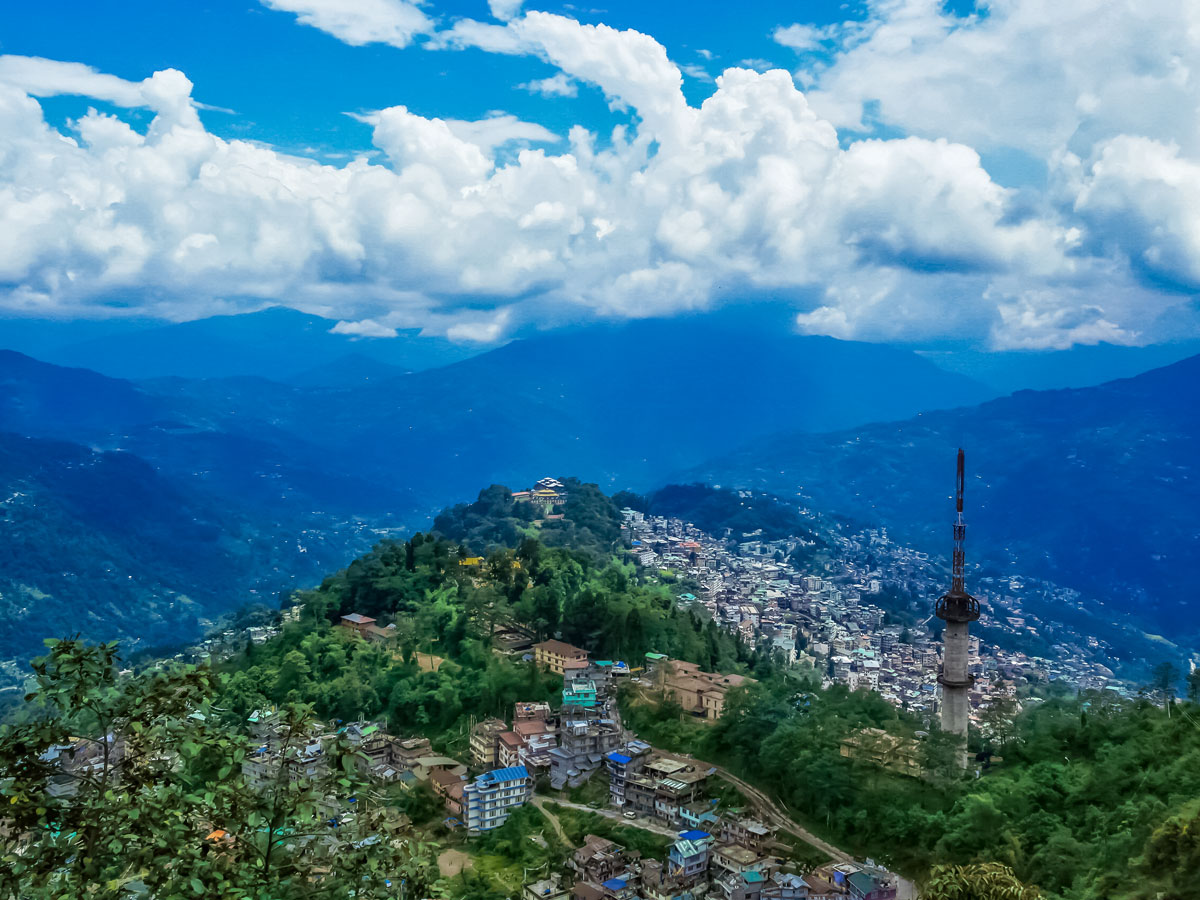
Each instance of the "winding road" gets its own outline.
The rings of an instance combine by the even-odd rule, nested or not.
[[[791,819],[777,802],[766,793],[731,773],[723,767],[715,766],[717,775],[734,785],[755,805],[758,816],[767,824],[776,826],[781,830],[796,837],[830,857],[835,863],[854,862],[853,856],[818,837]],[[914,883],[896,873],[898,881],[897,900],[913,900],[918,894]]]

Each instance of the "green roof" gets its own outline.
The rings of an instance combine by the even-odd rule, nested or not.
[[[847,882],[863,895],[870,894],[876,887],[876,880],[870,875],[864,872],[856,872],[847,877]]]

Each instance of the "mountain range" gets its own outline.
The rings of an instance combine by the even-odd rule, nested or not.
[[[1079,390],[1024,391],[972,407],[926,412],[911,418],[816,435],[794,432],[722,457],[688,472],[692,479],[763,490],[889,528],[893,535],[939,554],[949,551],[955,448],[965,447],[967,458],[966,508],[969,554],[1031,574],[1044,575],[1133,615],[1175,640],[1196,645],[1200,631],[1200,608],[1190,601],[1200,566],[1200,355],[1130,378]]]
[[[64,366],[88,368],[113,377],[139,379],[172,376],[199,378],[258,376],[286,382],[294,377],[303,384],[327,372],[339,383],[355,372],[382,368],[396,374],[439,366],[468,357],[479,351],[438,337],[419,335],[416,329],[398,331],[394,337],[368,337],[334,331],[338,322],[283,307],[271,307],[255,313],[209,317],[187,322],[171,323],[143,319],[96,321],[0,319],[0,346]]]
[[[0,433],[0,683],[18,676],[25,666],[16,664],[39,651],[42,639],[82,633],[94,639],[122,638],[134,647],[162,645],[190,636],[228,610],[251,601],[275,605],[280,594],[307,585],[369,543],[361,534],[326,517],[295,515],[257,506],[228,503],[161,473],[139,457],[125,452],[101,452],[73,443]]]
[[[344,562],[393,529],[428,527],[436,510],[494,482],[522,488],[546,473],[574,473],[611,491],[695,479],[755,487],[832,512],[883,523],[931,549],[942,551],[945,511],[936,501],[949,490],[954,447],[967,445],[972,468],[971,511],[982,546],[1087,589],[1101,590],[1163,619],[1187,573],[1198,571],[1189,504],[1168,501],[1192,497],[1195,426],[1194,359],[1104,387],[997,396],[979,381],[946,371],[908,349],[797,335],[735,318],[699,317],[545,334],[419,371],[344,347],[270,379],[253,374],[198,378],[175,375],[124,379],[0,350],[0,427],[11,450],[0,476],[0,498],[16,493],[37,498],[20,507],[30,535],[43,508],[81,554],[109,559],[109,571],[135,578],[101,580],[114,599],[97,621],[79,620],[92,636],[165,635],[248,599],[238,583],[270,594]],[[161,535],[204,533],[188,543],[190,567],[116,518],[98,528],[93,512],[116,504],[113,494],[173,499],[158,506],[151,532]],[[13,574],[0,570],[16,603],[33,591],[60,599],[63,611],[87,600],[85,577],[74,594],[64,581]],[[82,564],[65,567],[47,526],[44,542],[24,542],[29,572],[97,572]],[[180,593],[198,603],[191,620],[157,604]],[[91,339],[133,352],[129,331]],[[19,617],[0,627],[0,654],[14,629],[28,635]],[[72,501],[55,472],[74,472]],[[129,370],[154,372],[159,366],[132,359]],[[1135,523],[1143,530],[1122,542],[1122,528]]]
[[[484,353],[489,348],[401,329],[393,337],[364,335],[335,320],[276,305],[251,313],[176,322],[137,317],[97,319],[48,319],[0,315],[0,347],[63,366],[87,368],[112,377],[136,380],[162,377],[211,378],[253,376],[305,387],[350,387],[407,373],[437,368]],[[1023,389],[1048,389],[1092,386],[1166,365],[1200,352],[1200,339],[1138,347],[1100,343],[1053,350],[984,350],[950,344],[908,347],[941,369],[963,375],[985,386],[997,396]],[[794,330],[790,310],[768,304],[743,303],[672,320],[683,341],[698,322],[734,334],[785,335]],[[535,340],[544,335],[532,324],[513,337]],[[598,326],[576,326],[594,334]],[[551,340],[564,336],[560,328]]]

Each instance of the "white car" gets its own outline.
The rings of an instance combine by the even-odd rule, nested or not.
[[[627,819],[637,819],[637,814],[632,811],[627,811],[623,813],[623,817]]]

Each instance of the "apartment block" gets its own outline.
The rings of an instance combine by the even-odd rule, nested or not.
[[[477,833],[494,829],[504,824],[513,809],[525,804],[532,795],[532,779],[524,766],[492,770],[463,785],[463,812],[469,832]]]

